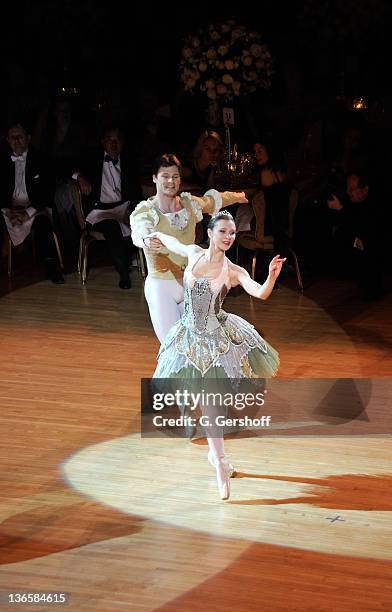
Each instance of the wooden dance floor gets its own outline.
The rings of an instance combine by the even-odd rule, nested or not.
[[[92,269],[86,286],[81,288],[77,275],[69,275],[63,287],[44,281],[16,288],[0,297],[1,382],[0,387],[0,514],[0,610],[48,610],[51,604],[9,604],[8,593],[67,593],[68,602],[64,609],[75,611],[163,611],[167,612],[288,611],[392,611],[392,480],[389,378],[392,372],[392,295],[370,304],[359,301],[354,284],[320,278],[300,296],[291,278],[264,303],[242,295],[228,299],[225,308],[251,321],[280,352],[281,364],[278,379],[329,379],[333,389],[337,378],[354,387],[371,422],[374,414],[382,425],[372,435],[307,435],[293,419],[294,435],[262,435],[250,431],[227,437],[226,452],[239,473],[232,481],[230,501],[219,500],[214,471],[207,461],[205,439],[140,438],[140,378],[152,376],[159,344],[152,333],[141,280],[134,271],[131,291],[119,291],[115,273],[109,268]],[[334,413],[337,434],[341,414]]]

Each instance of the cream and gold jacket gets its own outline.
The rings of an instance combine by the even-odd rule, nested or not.
[[[182,279],[183,272],[187,264],[187,259],[170,251],[164,246],[158,251],[150,251],[143,242],[143,238],[153,231],[159,231],[174,237],[184,244],[192,244],[195,239],[195,228],[197,223],[203,219],[203,212],[212,215],[217,213],[221,208],[236,202],[238,195],[230,192],[220,193],[212,188],[202,197],[195,196],[185,192],[179,194],[182,210],[172,213],[162,213],[157,206],[156,196],[151,197],[137,205],[130,217],[130,221],[133,243],[137,246],[143,248],[147,263],[148,272],[151,277],[163,279]]]

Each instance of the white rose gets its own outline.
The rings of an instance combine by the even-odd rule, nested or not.
[[[189,59],[192,55],[192,50],[188,47],[184,47],[182,51],[182,54],[185,59]]]
[[[210,99],[215,100],[217,96],[216,90],[211,88],[207,89],[207,95]]]
[[[262,49],[261,45],[255,43],[251,45],[250,49],[250,53],[255,57],[260,57],[262,53]]]
[[[234,68],[234,64],[232,60],[226,60],[225,62],[225,66],[227,70],[232,70]]]
[[[226,55],[228,51],[228,47],[225,45],[220,45],[218,48],[218,54],[222,56]]]
[[[193,79],[194,71],[188,68],[185,68],[184,70],[184,74],[185,78],[192,77]]]
[[[222,82],[226,84],[229,84],[233,82],[233,79],[231,75],[227,73],[222,76]]]
[[[217,92],[219,95],[223,95],[227,93],[227,88],[224,84],[220,83],[217,87]]]
[[[231,36],[232,36],[232,40],[236,40],[241,37],[244,31],[244,28],[242,27],[235,27],[237,28],[233,29]]]

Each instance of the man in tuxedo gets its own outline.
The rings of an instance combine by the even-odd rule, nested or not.
[[[52,224],[51,211],[53,206],[55,183],[49,162],[43,154],[29,146],[30,138],[24,126],[19,123],[14,123],[7,129],[7,142],[10,149],[0,157],[0,206],[1,210],[0,221],[0,247],[7,232],[15,246],[21,244],[33,229],[34,230],[38,252],[45,263],[47,274],[52,282],[58,284],[64,283],[64,279],[61,273],[52,232]]]
[[[128,290],[131,286],[129,271],[131,261],[132,245],[129,224],[129,216],[141,196],[140,182],[135,163],[124,149],[124,140],[120,129],[116,127],[105,128],[101,139],[102,149],[87,156],[80,164],[80,171],[74,173],[73,177],[78,181],[82,194],[86,196],[84,204],[87,222],[91,225],[91,230],[103,233],[108,244],[114,265],[119,274],[119,288]]]

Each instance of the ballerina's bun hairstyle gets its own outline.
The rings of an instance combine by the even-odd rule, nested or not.
[[[209,222],[207,228],[213,230],[218,221],[222,220],[229,221],[233,221],[234,223],[234,219],[232,215],[226,210],[220,210],[219,212],[212,216]]]

